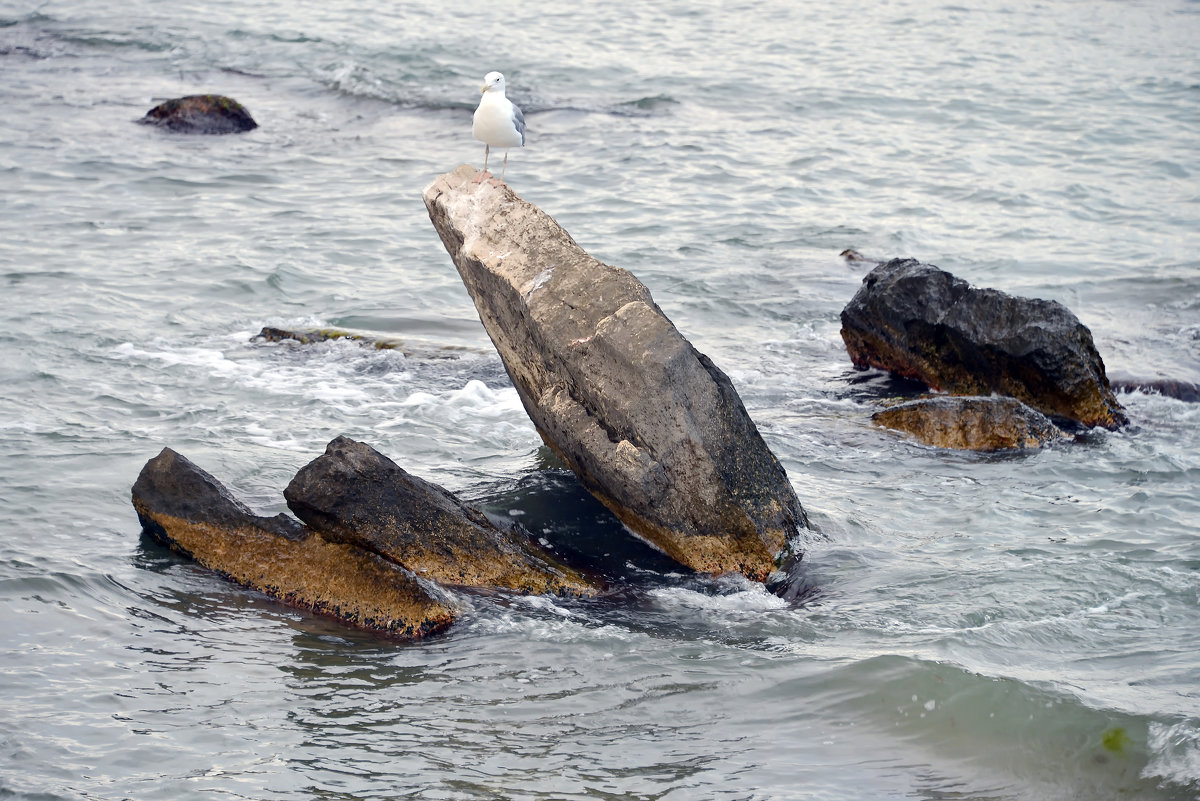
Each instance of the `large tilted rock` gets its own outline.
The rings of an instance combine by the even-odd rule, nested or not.
[[[655,305],[647,288],[625,270],[603,264],[585,253],[553,219],[496,180],[479,181],[476,169],[466,164],[428,185],[423,194],[431,218],[476,305],[478,313],[540,435],[591,492],[632,529],[690,568],[711,573],[735,571],[760,580],[774,569],[807,519],[782,467],[765,444],[727,377],[706,357],[695,350]]]
[[[466,506],[445,490],[410,474],[369,446],[342,436],[330,442],[324,454],[300,470],[284,492],[291,511],[329,540],[347,543],[381,555],[439,583],[543,594],[590,594],[597,588],[586,577],[554,560],[517,531],[505,531],[492,524],[481,512]]]
[[[856,367],[876,367],[922,381],[934,389],[960,395],[988,395],[994,393],[1014,397],[1049,416],[1067,418],[1086,425],[1116,429],[1128,421],[1111,388],[1089,330],[1068,309],[1054,301],[1014,297],[993,289],[978,289],[936,267],[908,259],[894,259],[872,270],[842,313],[842,337]]]
[[[166,448],[145,465],[132,489],[133,503],[144,530],[153,538],[227,578],[299,608],[325,614],[355,626],[413,639],[444,629],[455,619],[456,611],[448,595],[403,568],[365,550],[344,544],[330,543],[288,516],[263,517],[255,515],[210,475],[170,448]]]
[[[921,442],[935,447],[987,451],[1035,448],[1067,436],[1044,415],[1013,398],[997,396],[937,396],[903,402],[875,413],[872,418],[875,423],[888,428],[907,432]]]

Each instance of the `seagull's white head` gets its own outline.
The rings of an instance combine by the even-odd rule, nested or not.
[[[505,89],[505,80],[503,74],[496,71],[488,73],[484,79],[484,84],[481,89],[481,93],[494,92],[504,93]]]

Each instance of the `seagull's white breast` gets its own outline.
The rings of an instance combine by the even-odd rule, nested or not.
[[[514,106],[502,93],[489,91],[484,93],[474,114],[472,131],[474,138],[494,147],[519,147],[523,145],[523,137],[514,122]]]

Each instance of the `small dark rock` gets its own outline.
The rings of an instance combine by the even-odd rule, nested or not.
[[[845,249],[839,254],[846,262],[851,263],[870,265],[874,266],[882,263],[881,260],[865,256],[856,250],[852,249]]]
[[[403,350],[403,344],[400,340],[381,337],[374,337],[334,328],[299,330],[283,329],[275,327],[263,327],[255,338],[271,342],[293,341],[305,345],[330,341],[345,340],[382,350]]]
[[[223,134],[244,132],[259,127],[244,106],[232,99],[221,95],[206,94],[190,96],[169,100],[153,108],[139,121],[144,124],[156,125],[179,133],[208,134]]]
[[[856,368],[877,367],[923,382],[933,389],[959,395],[1004,395],[1016,398],[1051,417],[1071,419],[1085,425],[1115,429],[1129,422],[1111,389],[1090,332],[1067,308],[1054,301],[1014,297],[993,289],[977,289],[939,268],[909,259],[894,259],[872,270],[841,315],[843,340]]]
[[[986,451],[1035,448],[1066,436],[1046,416],[1013,398],[994,396],[937,396],[900,403],[875,413],[871,420],[884,427],[907,432],[923,443],[934,447]]]

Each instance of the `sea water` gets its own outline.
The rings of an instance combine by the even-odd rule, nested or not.
[[[712,2],[529,4],[95,0],[5,0],[0,9],[0,798],[29,799],[1197,799],[1200,784],[1200,406],[1155,394],[1122,394],[1132,425],[1035,452],[982,455],[927,449],[869,424],[870,411],[897,388],[882,374],[853,371],[839,337],[839,314],[867,271],[837,254],[919,257],[978,285],[1063,302],[1090,327],[1111,376],[1200,382],[1200,13],[1196,2]],[[543,449],[425,212],[420,190],[438,175],[484,156],[469,127],[483,74],[500,69],[529,124],[527,147],[509,152],[507,183],[556,218],[590,254],[637,274],[681,332],[729,374],[812,519],[800,599],[787,602],[746,581],[689,577],[638,547]],[[232,585],[143,538],[128,493],[141,465],[168,445],[207,469],[261,514],[286,511],[281,488],[337,434],[364,440],[409,470],[527,526],[557,549],[583,548],[625,573],[621,590],[593,601],[478,596],[448,634],[406,645],[355,632]],[[212,91],[244,102],[261,126],[237,137],[188,137],[134,124],[162,99]],[[254,339],[261,327],[339,327],[404,341],[388,352],[339,341],[303,346]]]

